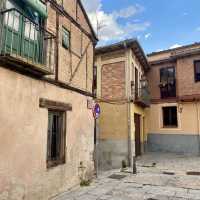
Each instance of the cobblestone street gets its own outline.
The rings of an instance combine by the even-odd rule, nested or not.
[[[64,193],[57,197],[53,200],[187,200],[200,200],[200,157],[193,157],[171,154],[165,154],[151,153],[153,154],[148,154],[142,157],[137,160],[137,175],[130,174],[130,169],[122,173],[117,170],[102,173],[99,178],[93,181],[89,187],[83,187]],[[187,175],[188,173],[193,175]],[[113,179],[112,177],[116,178],[118,179]],[[115,175],[111,177],[111,175]]]

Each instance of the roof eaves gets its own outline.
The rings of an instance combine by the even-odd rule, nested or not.
[[[85,17],[92,32],[93,36],[97,43],[99,40],[97,36],[91,23],[87,13],[83,5],[81,0],[77,0],[82,10]]]

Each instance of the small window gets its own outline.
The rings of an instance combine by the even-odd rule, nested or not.
[[[194,61],[195,77],[195,81],[198,82],[200,81],[200,60],[196,61]]]
[[[57,166],[57,165],[65,163],[65,120],[65,112],[63,112],[57,111],[59,112],[53,111],[49,111],[48,114],[48,133],[47,152],[47,165],[48,169],[50,167]]]
[[[93,93],[96,97],[97,93],[97,66],[94,66],[93,71]]]
[[[173,107],[164,107],[162,108],[163,114],[163,126],[164,128],[167,127],[165,128],[170,127],[168,128],[178,127],[177,111],[177,107],[175,106],[171,106]]]
[[[63,28],[62,31],[62,46],[67,49],[71,48],[70,47],[70,33],[67,29]]]

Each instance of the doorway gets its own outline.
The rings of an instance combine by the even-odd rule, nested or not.
[[[135,130],[135,155],[136,157],[141,156],[141,116],[138,114],[134,114]]]

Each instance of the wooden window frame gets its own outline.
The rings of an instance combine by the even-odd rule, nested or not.
[[[173,128],[178,128],[178,123],[179,125],[178,118],[178,107],[174,105],[175,106],[163,106],[162,109],[162,120],[163,128],[170,128],[168,129]],[[165,125],[164,120],[164,109],[166,108],[176,108],[176,118],[177,124],[175,125]]]
[[[62,27],[62,47],[68,50],[70,50],[71,44],[71,34],[69,30],[63,26]],[[68,34],[68,38],[69,42],[68,46],[64,44],[64,34],[68,33],[66,34]]]
[[[134,76],[135,82],[135,89],[134,87],[135,91],[135,99],[137,100],[139,97],[139,78],[140,80],[139,75],[139,70],[135,67],[134,71],[135,69],[135,78]]]
[[[67,115],[67,111],[72,111],[72,105],[70,104],[65,103],[61,102],[53,101],[48,99],[42,98],[40,98],[39,103],[40,108],[44,108],[48,110],[48,115],[49,117],[49,112],[56,112],[61,114],[62,116],[62,130],[61,137],[62,135],[61,143],[62,143],[60,155],[58,160],[53,160],[49,159],[49,154],[48,147],[49,141],[47,141],[47,168],[50,168],[55,167],[62,164],[65,164],[65,158],[66,140],[66,131]],[[48,127],[49,129],[49,125],[48,123]],[[49,131],[48,128],[47,131]]]
[[[199,82],[200,82],[200,78],[199,81],[196,76],[197,72],[196,66],[197,68],[196,63],[200,63],[200,60],[195,60],[194,63],[194,79],[196,83]]]
[[[96,64],[93,68],[93,87],[92,88],[94,96],[98,95],[97,94],[97,68]]]
[[[161,87],[161,83],[159,86],[160,86],[160,95],[161,99],[173,98],[177,96],[176,91],[176,68],[174,66],[170,66],[168,67],[164,67],[160,68],[160,84],[162,80],[161,73],[161,71],[164,70],[173,69],[174,73],[174,86],[173,86],[175,90],[175,94],[173,95],[170,94],[170,92],[169,87],[168,89],[169,85],[169,83],[168,81],[165,87],[166,87],[167,87],[167,94],[169,95],[163,96],[162,91],[162,90],[164,87]]]
[[[59,165],[65,164],[66,160],[65,157],[66,139],[66,113],[65,111],[61,111],[53,110],[49,109],[48,112],[48,118],[50,114],[58,115],[61,121],[61,123],[58,132],[60,132],[59,135],[59,145],[58,143],[59,150],[59,154],[58,156],[53,158],[50,154],[51,152],[51,148],[50,144],[51,140],[50,134],[48,132],[47,145],[47,168],[50,168],[55,167]],[[49,128],[49,123],[48,125],[48,130]]]

